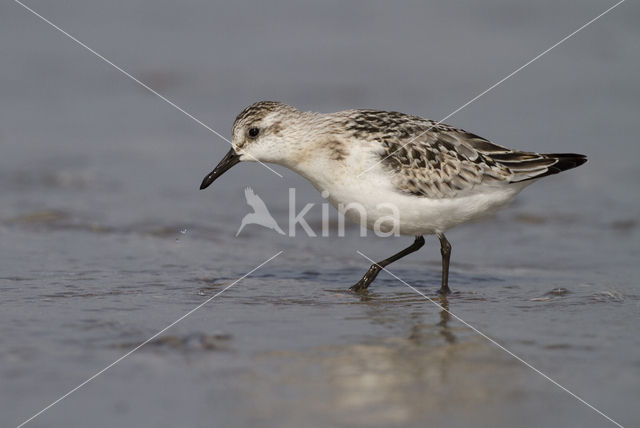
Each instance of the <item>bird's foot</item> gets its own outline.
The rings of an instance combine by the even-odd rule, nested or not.
[[[350,291],[358,293],[362,293],[362,292],[366,291],[371,281],[369,281],[364,278],[362,278],[359,282],[349,288]]]
[[[368,287],[374,280],[382,268],[378,264],[373,264],[359,282],[354,285],[350,287],[350,291],[360,293],[366,290]]]
[[[443,295],[444,296],[451,294],[451,289],[447,286],[449,285],[443,285],[439,290],[439,294]]]

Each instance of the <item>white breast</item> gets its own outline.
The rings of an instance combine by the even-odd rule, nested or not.
[[[515,184],[481,184],[465,195],[449,198],[434,199],[402,193],[393,187],[391,175],[379,165],[372,167],[380,157],[372,156],[373,150],[365,145],[351,151],[348,158],[340,162],[318,157],[312,162],[296,166],[295,171],[307,178],[320,192],[329,191],[328,199],[332,205],[352,221],[363,224],[373,231],[377,223],[379,229],[386,233],[393,223],[399,227],[399,233],[405,235],[421,235],[442,232],[461,223],[481,218],[491,214],[506,204],[530,182]]]

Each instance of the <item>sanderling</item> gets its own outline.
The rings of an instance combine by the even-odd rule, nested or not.
[[[372,265],[360,281],[350,288],[355,291],[365,290],[385,266],[421,248],[425,243],[423,235],[436,234],[441,244],[442,266],[441,293],[449,293],[448,276],[451,246],[443,233],[453,226],[491,214],[514,198],[523,188],[540,178],[576,167],[586,162],[586,155],[562,153],[544,154],[507,149],[476,135],[439,122],[397,112],[370,110],[349,110],[326,114],[300,111],[280,102],[262,101],[249,106],[237,116],[232,128],[232,148],[209,175],[205,177],[200,187],[204,189],[231,167],[242,161],[270,162],[287,167],[309,180],[338,209],[350,204],[357,204],[365,209],[364,219],[350,211],[344,213],[347,218],[365,223],[369,229],[389,212],[380,209],[381,202],[396,207],[400,215],[396,226],[400,234],[414,236],[415,240],[411,246],[388,258]]]

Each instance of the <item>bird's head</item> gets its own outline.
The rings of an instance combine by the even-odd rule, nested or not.
[[[260,101],[248,107],[237,116],[232,127],[232,148],[212,171],[204,179],[200,188],[205,189],[222,174],[241,161],[254,161],[280,163],[286,158],[289,138],[285,133],[286,128],[302,113],[292,107],[282,103],[273,101]]]

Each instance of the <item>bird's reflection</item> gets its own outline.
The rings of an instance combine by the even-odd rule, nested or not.
[[[449,303],[446,295],[442,295],[440,299],[440,304],[441,308],[440,313],[440,321],[437,325],[441,328],[440,333],[445,340],[448,344],[454,344],[456,341],[456,337],[452,332],[448,325],[451,317],[449,310]]]
[[[447,344],[453,344],[457,342],[456,337],[453,333],[449,325],[451,318],[451,314],[449,310],[449,301],[446,295],[440,294],[436,297],[428,299],[412,293],[402,293],[397,295],[396,301],[404,301],[407,297],[418,302],[423,302],[428,305],[436,305],[440,308],[439,313],[439,321],[435,325],[439,327],[439,334],[443,337]],[[359,294],[360,302],[368,305],[372,310],[368,311],[373,321],[377,323],[382,323],[395,322],[394,318],[389,316],[388,310],[391,309],[388,305],[388,300],[380,300],[380,296],[366,291]],[[408,338],[411,342],[417,345],[423,344],[423,329],[431,330],[431,326],[427,325],[422,321],[425,311],[421,309],[420,311],[411,313],[410,317],[412,321]]]
[[[451,325],[450,301],[444,296],[434,296],[427,300],[423,296],[402,290],[391,296],[375,293],[362,293],[359,304],[364,305],[366,314],[377,332],[391,332],[391,334],[378,334],[376,339],[347,346],[340,352],[332,356],[329,364],[331,384],[336,409],[345,411],[349,415],[357,414],[359,418],[366,417],[373,424],[401,424],[431,413],[445,404],[444,395],[459,382],[454,366],[464,369],[464,348],[460,348],[461,339],[457,338]],[[415,390],[426,392],[415,396]]]
[[[428,304],[436,304],[440,307],[439,314],[439,319],[437,323],[433,324],[425,324],[422,320],[424,317],[424,311],[420,311],[412,314],[412,322],[408,339],[416,345],[425,345],[425,337],[432,340],[434,331],[434,326],[438,326],[438,334],[445,339],[446,344],[453,344],[457,342],[457,339],[449,325],[451,314],[449,311],[449,302],[446,296],[440,296],[432,299],[431,302],[425,301]]]

